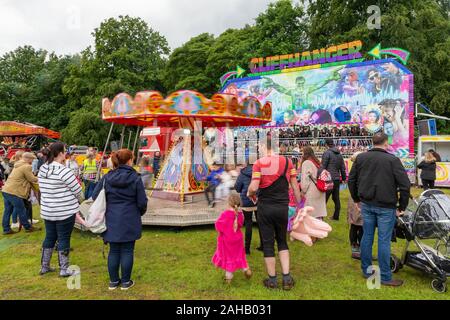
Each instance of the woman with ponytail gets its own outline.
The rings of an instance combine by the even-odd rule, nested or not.
[[[251,277],[252,273],[247,263],[243,236],[241,229],[244,223],[244,217],[242,211],[240,210],[241,202],[240,196],[236,193],[234,193],[229,196],[228,201],[229,208],[222,213],[214,225],[219,234],[217,240],[217,248],[211,262],[217,267],[226,271],[224,280],[227,284],[231,283],[233,277],[233,273],[237,270],[242,269],[247,279]]]
[[[82,196],[82,189],[72,170],[65,166],[65,145],[57,141],[50,146],[46,163],[40,167],[38,175],[38,180],[41,197],[41,216],[44,220],[45,224],[46,235],[43,245],[40,274],[42,275],[55,270],[49,266],[55,245],[57,244],[58,257],[60,269],[60,276],[65,277],[73,275],[73,272],[69,271],[69,263],[70,241],[72,232],[75,222],[75,217],[79,210],[79,202]]]
[[[109,289],[112,290],[116,289],[120,286],[122,290],[127,290],[135,284],[131,277],[134,259],[134,255],[135,241],[141,238],[142,225],[141,216],[145,214],[147,209],[147,198],[142,180],[140,176],[133,168],[133,155],[131,151],[127,149],[122,149],[111,154],[111,160],[113,169],[100,180],[95,189],[92,196],[95,201],[101,191],[104,187],[106,196],[106,207],[105,220],[107,229],[102,235],[105,242],[110,244],[110,249],[108,259],[108,268],[110,279]],[[121,269],[121,276],[119,276],[119,269]]]

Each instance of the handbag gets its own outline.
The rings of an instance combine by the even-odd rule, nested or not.
[[[106,208],[106,194],[105,189],[106,177],[103,182],[102,190],[99,193],[95,201],[90,200],[86,200],[83,204],[88,205],[87,201],[88,202],[92,202],[92,206],[91,204],[86,213],[85,209],[86,216],[85,214],[86,224],[90,231],[96,234],[101,234],[107,230],[105,218]]]

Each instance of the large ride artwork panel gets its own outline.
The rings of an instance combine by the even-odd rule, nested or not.
[[[401,158],[404,162],[414,157],[413,120],[414,101],[413,92],[413,75],[403,65],[392,59],[385,59],[321,68],[307,69],[296,71],[285,69],[278,73],[232,80],[225,85],[221,92],[236,94],[240,102],[250,96],[256,97],[262,104],[272,102],[272,121],[270,125],[285,126],[295,125],[358,124],[373,133],[383,131],[389,136],[390,152]]]

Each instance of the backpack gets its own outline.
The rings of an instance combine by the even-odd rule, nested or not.
[[[311,176],[309,176],[311,180],[312,180],[316,187],[320,192],[326,192],[333,189],[334,187],[334,183],[332,179],[332,177],[328,170],[324,169],[320,169],[320,166],[316,163],[314,163],[319,170],[318,171],[317,176],[315,181]]]
[[[322,169],[324,170],[319,170],[318,173],[317,179],[315,184],[318,190],[322,192],[326,192],[333,189],[334,187],[334,183],[332,179],[331,175],[328,170]]]

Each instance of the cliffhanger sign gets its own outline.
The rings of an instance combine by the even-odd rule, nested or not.
[[[362,58],[361,50],[363,41],[358,40],[350,42],[310,51],[305,51],[301,53],[288,54],[272,56],[264,58],[252,58],[250,62],[249,68],[252,74],[268,72],[290,68],[294,68],[329,63],[334,63],[358,59]]]

